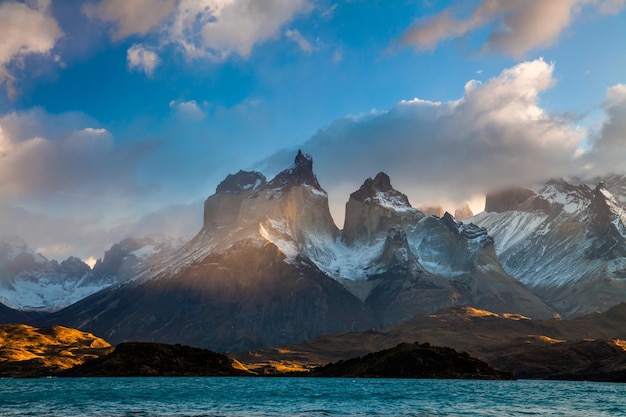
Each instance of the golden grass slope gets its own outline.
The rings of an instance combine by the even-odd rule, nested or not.
[[[51,375],[79,364],[83,363],[87,360],[99,357],[110,352],[114,349],[108,342],[89,333],[60,326],[55,326],[44,328],[37,328],[22,324],[0,325],[0,376],[18,377]]]

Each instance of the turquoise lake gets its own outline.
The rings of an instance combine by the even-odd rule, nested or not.
[[[605,383],[538,381],[492,381],[389,379],[266,378],[94,378],[0,379],[0,416],[224,416],[491,416],[626,416],[626,385]]]

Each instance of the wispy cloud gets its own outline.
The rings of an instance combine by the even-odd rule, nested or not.
[[[310,55],[315,49],[313,45],[297,30],[293,30],[287,29],[285,33],[286,38],[296,43],[302,51]]]
[[[83,13],[93,20],[99,20],[112,23],[111,34],[113,38],[117,40],[133,34],[144,35],[155,29],[169,16],[176,11],[176,0],[103,0],[97,3],[92,2],[86,3],[82,6]]]
[[[442,41],[456,39],[482,28],[486,28],[489,32],[483,49],[488,52],[505,53],[517,58],[524,56],[528,51],[549,46],[556,42],[563,31],[571,25],[574,15],[586,6],[604,13],[615,13],[625,6],[625,2],[621,0],[531,0],[527,1],[509,0],[482,0],[468,16],[460,16],[460,7],[451,7],[438,14],[428,18],[422,18],[415,22],[399,39],[400,45],[413,46],[419,50],[433,49]]]

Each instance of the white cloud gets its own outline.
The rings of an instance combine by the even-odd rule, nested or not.
[[[59,39],[63,34],[56,21],[49,12],[50,0],[40,0],[36,2],[22,3],[11,1],[0,3],[0,85],[5,84],[11,97],[17,94],[14,87],[15,75],[9,68],[11,64],[21,65],[21,60],[29,55],[36,54],[49,55]]]
[[[143,71],[146,75],[151,76],[153,75],[154,71],[161,61],[159,57],[155,52],[145,48],[143,45],[135,44],[127,50],[127,62],[129,70]]]
[[[119,39],[134,34],[144,35],[155,29],[170,15],[176,10],[176,0],[103,0],[98,3],[86,3],[81,10],[92,20],[98,19],[100,20],[114,23],[115,27],[112,31],[112,35],[114,39]]]
[[[187,120],[197,121],[205,119],[207,116],[205,112],[203,111],[195,100],[185,101],[176,101],[174,100],[169,103],[170,107],[174,112],[177,116]]]
[[[293,20],[297,14],[310,12],[313,8],[308,0],[135,0],[103,0],[98,3],[89,3],[83,7],[83,11],[89,18],[112,22],[116,28],[111,35],[115,40],[134,34],[144,35],[155,32],[160,38],[159,47],[170,44],[178,45],[189,59],[202,57],[217,60],[223,60],[234,54],[247,59],[255,45],[280,37],[281,28]],[[297,38],[303,42],[301,46],[307,47],[305,38]]]
[[[588,166],[592,174],[600,175],[610,173],[622,173],[626,172],[626,84],[617,84],[607,90],[607,98],[604,104],[604,110],[607,116],[599,132],[592,140],[592,149],[584,154],[583,163]]]
[[[25,112],[12,112],[0,117],[0,146],[2,150],[0,169],[0,198],[47,198],[67,194],[78,198],[103,196],[107,194],[130,193],[136,190],[134,175],[137,156],[141,155],[141,150],[115,146],[114,139],[110,132],[100,127],[92,127],[94,122],[85,116],[77,113],[69,113],[58,115],[51,115],[40,109],[36,108]]]
[[[332,59],[333,63],[337,64],[341,62],[343,60],[344,56],[343,50],[341,48],[337,48],[333,53]]]
[[[611,14],[615,14],[619,12],[626,7],[626,0],[605,0],[601,2],[600,9],[601,13]]]
[[[461,37],[479,28],[488,27],[489,33],[484,50],[509,54],[515,57],[520,57],[530,50],[549,46],[556,42],[563,30],[571,24],[574,15],[585,5],[598,9],[602,13],[615,13],[624,7],[624,0],[529,0],[525,1],[511,0],[482,0],[468,17],[457,17],[459,7],[452,7],[432,17],[416,21],[400,38],[400,44],[415,46],[418,50],[426,50],[434,48],[442,41]]]
[[[279,36],[281,27],[291,21],[296,14],[310,11],[312,7],[307,0],[268,0],[264,1],[246,0],[181,0],[178,7],[173,23],[167,30],[168,40],[181,46],[189,58],[208,57],[213,59],[222,60],[234,53],[244,58],[248,57],[255,45]]]
[[[311,54],[315,49],[311,43],[297,30],[293,30],[287,29],[285,33],[286,38],[296,43],[304,53]]]
[[[316,171],[321,184],[328,190],[335,218],[342,218],[346,197],[361,185],[365,178],[375,176],[377,172],[384,171],[389,174],[395,187],[407,194],[414,204],[444,203],[458,205],[490,190],[513,185],[522,185],[568,174],[576,167],[575,155],[585,133],[573,124],[549,114],[539,104],[539,96],[556,83],[553,77],[554,65],[540,59],[522,63],[504,71],[498,76],[483,83],[469,81],[460,100],[442,103],[417,99],[400,102],[390,110],[356,118],[348,117],[338,120],[321,130],[303,145],[304,150],[313,155]],[[293,156],[291,151],[276,158],[278,166],[286,164]]]

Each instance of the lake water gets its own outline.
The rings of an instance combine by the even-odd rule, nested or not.
[[[87,378],[65,379],[0,379],[0,416],[193,416],[425,416],[559,416],[576,417],[626,416],[626,384],[538,381],[471,381],[449,380],[287,378]]]

